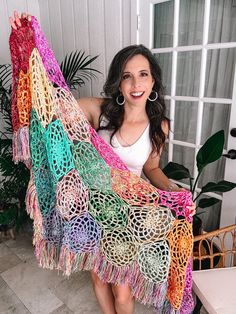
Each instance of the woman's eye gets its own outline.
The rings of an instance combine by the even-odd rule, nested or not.
[[[148,73],[146,72],[141,72],[141,76],[143,77],[148,76]]]
[[[129,74],[124,74],[122,78],[124,80],[125,80],[131,77],[130,76]]]

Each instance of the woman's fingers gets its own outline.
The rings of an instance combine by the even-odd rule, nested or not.
[[[21,17],[24,18],[28,19],[28,21],[31,21],[31,15],[28,15],[30,14],[23,12],[25,13],[22,13]]]
[[[16,27],[15,22],[12,17],[9,17],[9,22],[11,26],[13,29],[17,30],[17,25]]]
[[[195,215],[196,211],[196,204],[195,203],[191,204],[193,205],[187,206],[187,208],[189,211],[191,216]]]
[[[13,17],[9,17],[9,22],[12,28],[16,30],[18,30],[16,29],[22,26],[21,23],[19,15],[17,11],[14,11],[13,16],[14,14],[14,19]],[[27,18],[29,22],[30,20],[31,22],[31,15],[28,14],[24,12],[24,13],[21,14],[21,18]]]
[[[19,16],[17,11],[14,11],[14,15],[15,21],[16,26],[21,27],[21,24]]]

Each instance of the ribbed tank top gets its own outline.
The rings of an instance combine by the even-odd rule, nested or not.
[[[149,156],[151,152],[152,148],[151,142],[149,136],[149,130],[150,126],[148,125],[144,131],[140,136],[135,143],[129,146],[121,146],[115,134],[112,139],[112,144],[111,146],[110,139],[112,131],[106,130],[99,130],[98,133],[103,139],[114,151],[121,159],[127,166],[129,170],[139,176],[141,176],[142,171],[143,167]],[[102,126],[106,125],[107,121],[103,118],[101,122]]]

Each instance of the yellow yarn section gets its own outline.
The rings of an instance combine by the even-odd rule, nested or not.
[[[31,55],[30,60],[29,58],[30,70],[31,87],[32,93],[32,108],[34,108],[38,116],[43,127],[45,128],[52,120],[54,112],[54,107],[53,100],[54,102],[53,91],[53,85],[49,80],[46,71],[44,67],[40,56],[38,50],[34,48]]]
[[[81,141],[90,142],[89,122],[87,120],[84,114],[80,108],[76,100],[70,92],[62,88],[53,86],[49,79],[38,51],[35,47],[32,53],[30,60],[31,83],[32,93],[32,106],[36,111],[41,123],[44,128],[53,120],[58,119],[62,122],[63,127],[71,141]]]
[[[131,207],[129,214],[129,227],[134,235],[137,242],[142,244],[143,243],[148,243],[161,240],[165,238],[168,232],[170,232],[175,219],[174,218],[169,208],[159,207],[154,209],[146,208],[135,207]]]

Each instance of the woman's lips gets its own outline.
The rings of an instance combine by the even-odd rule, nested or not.
[[[135,98],[139,98],[143,96],[144,92],[133,92],[132,91],[131,96]]]

